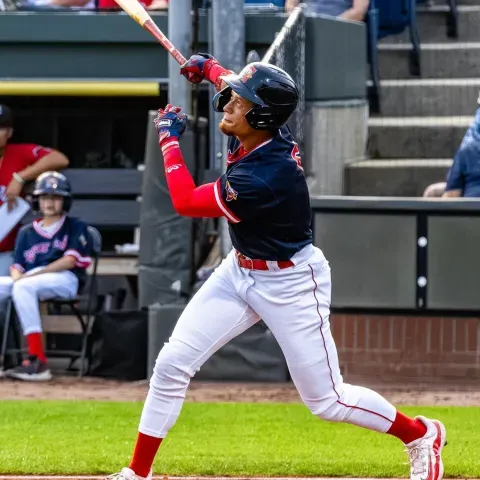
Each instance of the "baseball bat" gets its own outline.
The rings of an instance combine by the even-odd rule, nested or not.
[[[115,0],[118,5],[133,19],[153,36],[172,56],[180,65],[183,65],[186,61],[182,54],[174,46],[158,27],[142,5],[136,0]]]

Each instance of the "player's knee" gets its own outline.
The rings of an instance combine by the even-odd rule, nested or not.
[[[14,301],[22,298],[27,292],[31,292],[32,288],[31,282],[27,281],[30,279],[21,279],[13,284],[12,291],[12,298]]]
[[[331,404],[327,406],[327,408],[317,413],[318,417],[326,421],[333,422],[344,422],[349,410],[343,405],[339,399],[335,399]]]
[[[313,414],[318,417],[324,420],[331,421],[340,421],[338,418],[339,410],[338,397],[333,391],[331,395],[327,395],[315,401],[311,402],[305,402],[306,405]]]
[[[187,351],[189,347],[183,343],[174,341],[166,343],[160,352],[155,363],[153,374],[150,381],[150,385],[154,388],[166,384],[170,385],[175,384],[187,385],[194,373],[188,361]]]

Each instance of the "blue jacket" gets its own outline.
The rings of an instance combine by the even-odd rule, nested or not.
[[[462,197],[480,197],[480,108],[476,111],[475,119],[468,129],[464,137],[460,146],[455,155],[452,166],[447,176],[447,180],[446,191],[453,190],[462,190]]]

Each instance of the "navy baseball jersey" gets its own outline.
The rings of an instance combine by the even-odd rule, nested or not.
[[[85,270],[91,263],[92,242],[85,223],[75,218],[64,216],[53,231],[44,230],[40,225],[40,220],[36,220],[22,228],[17,239],[14,252],[14,267],[23,273],[38,267],[46,266],[63,257],[71,255],[77,260],[73,271],[83,282],[85,275]]]
[[[288,129],[284,127],[273,138],[246,153],[236,137],[230,138],[226,173],[219,178],[215,185],[215,195],[218,203],[229,222],[229,230],[233,246],[241,253],[249,258],[276,261],[287,260],[304,247],[312,242],[311,217],[311,209],[308,188],[300,159],[298,146],[293,140]]]

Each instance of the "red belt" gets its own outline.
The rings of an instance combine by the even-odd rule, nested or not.
[[[289,268],[295,265],[291,260],[281,261],[269,261],[257,259],[251,259],[236,251],[236,255],[238,263],[240,267],[252,270],[270,270],[274,271]]]

